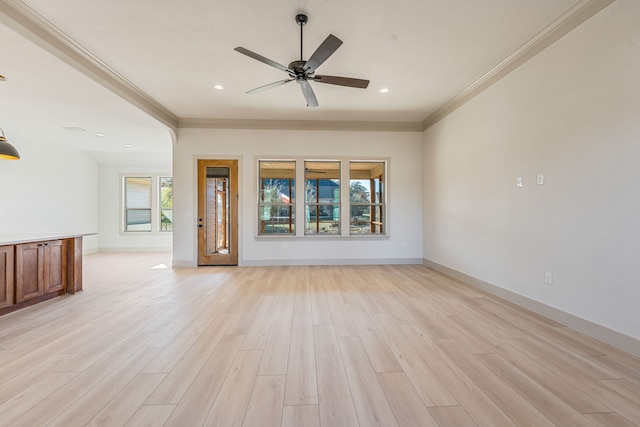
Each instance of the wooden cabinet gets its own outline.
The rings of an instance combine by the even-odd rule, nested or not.
[[[65,246],[62,240],[28,243],[16,246],[16,276],[15,280],[16,290],[16,303],[21,303],[45,295],[57,292],[65,293],[66,287],[66,265]]]
[[[49,294],[55,292],[65,291],[67,278],[66,275],[66,246],[62,240],[50,241],[44,243],[43,260],[44,279],[43,284],[43,288],[44,294]]]
[[[41,243],[29,243],[16,246],[16,302],[20,303],[39,296],[43,295],[43,261]]]
[[[0,247],[0,316],[11,312],[67,293],[73,294],[82,290],[82,236],[59,237],[53,237],[49,240],[28,240],[6,241]]]
[[[0,246],[0,308],[8,307],[14,304],[14,246]]]

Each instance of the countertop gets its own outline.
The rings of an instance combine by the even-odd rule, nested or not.
[[[98,233],[84,233],[79,233],[12,233],[0,234],[0,246],[5,245],[10,245],[33,242],[50,240],[65,239],[86,236],[95,235]]]

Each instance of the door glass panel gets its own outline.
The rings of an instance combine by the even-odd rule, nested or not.
[[[206,254],[228,254],[230,251],[230,240],[229,203],[230,199],[229,194],[229,167],[207,167],[206,188],[206,203],[205,224]]]
[[[238,259],[238,160],[211,160],[199,159],[198,164],[198,217],[197,221],[198,237],[198,265],[204,266],[225,265],[238,265]]]

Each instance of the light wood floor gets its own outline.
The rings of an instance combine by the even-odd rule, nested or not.
[[[0,318],[0,426],[201,426],[456,426],[631,426],[640,424],[640,359],[579,334],[563,326],[471,288],[421,266],[337,266],[245,268],[231,267],[169,269],[162,266],[169,263],[169,254],[98,254],[85,257],[85,291],[74,296],[66,296]]]

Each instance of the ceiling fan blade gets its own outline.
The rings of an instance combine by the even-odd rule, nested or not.
[[[301,88],[307,104],[307,107],[316,107],[319,105],[317,99],[313,90],[310,84],[305,80],[299,82]]]
[[[295,80],[296,79],[287,79],[285,80],[277,81],[266,85],[255,88],[245,93],[249,94],[253,94],[265,91],[272,88],[280,86]]]
[[[285,72],[289,73],[293,73],[293,71],[286,67],[261,55],[258,54],[242,47],[235,47],[234,50],[245,55],[271,66]]]
[[[370,80],[335,76],[317,75],[312,79],[316,82],[349,87],[367,89]]]
[[[311,74],[323,63],[340,47],[343,42],[331,33],[321,44],[312,55],[307,62],[304,68],[307,74]]]

